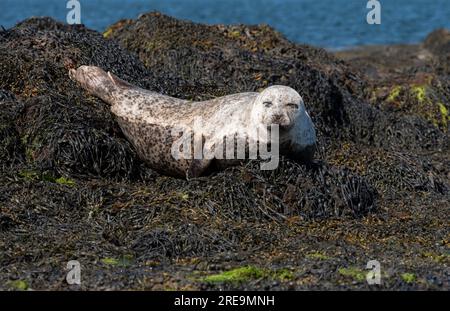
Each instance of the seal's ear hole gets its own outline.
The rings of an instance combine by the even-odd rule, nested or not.
[[[262,104],[267,108],[271,107],[273,105],[272,102],[267,101]]]
[[[298,109],[299,107],[299,105],[295,103],[289,103],[286,105],[290,108],[294,109]]]

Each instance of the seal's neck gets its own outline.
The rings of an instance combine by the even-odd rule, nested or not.
[[[249,133],[250,137],[256,137],[262,133],[264,133],[267,131],[267,127],[264,127],[262,123],[261,109],[260,104],[258,101],[258,96],[256,96],[250,106],[249,104],[246,112],[247,114],[247,123],[246,125],[247,129],[247,133]]]
[[[255,97],[250,105],[248,105],[247,113],[250,121],[248,125],[253,127],[256,125],[261,123],[260,107],[258,105],[258,96],[255,96]]]

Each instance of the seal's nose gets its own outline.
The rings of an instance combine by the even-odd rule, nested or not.
[[[274,116],[272,122],[273,120],[273,124],[276,124],[280,126],[280,128],[284,129],[288,129],[291,125],[290,119],[286,116],[282,114],[278,114]]]

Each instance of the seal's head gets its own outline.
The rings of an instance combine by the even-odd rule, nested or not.
[[[260,93],[253,104],[252,113],[252,119],[263,126],[279,125],[281,130],[287,130],[291,128],[296,120],[305,110],[303,99],[294,89],[286,86],[270,86]]]
[[[278,124],[280,132],[280,141],[282,148],[286,148],[287,152],[297,159],[308,161],[312,160],[314,155],[317,138],[313,123],[309,115],[306,110],[302,97],[292,88],[284,86],[273,86],[266,89],[259,94],[254,101],[251,113],[251,126],[261,126],[267,128]]]

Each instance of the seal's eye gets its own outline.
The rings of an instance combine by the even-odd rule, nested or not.
[[[264,102],[263,105],[268,108],[269,107],[273,106],[272,105],[272,102]]]
[[[290,108],[294,109],[298,109],[299,107],[299,105],[295,103],[289,103],[286,105]]]

